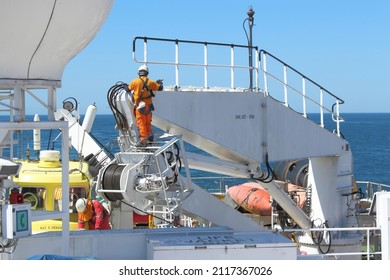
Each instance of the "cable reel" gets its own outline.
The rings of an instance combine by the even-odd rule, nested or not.
[[[125,201],[136,208],[144,211],[152,202],[146,198],[147,193],[143,193],[136,190],[133,183],[138,178],[144,178],[142,171],[143,161],[136,164],[132,163],[126,164],[122,164],[114,163],[110,164],[105,168],[100,170],[97,186],[97,192],[107,200],[112,202],[121,201]]]

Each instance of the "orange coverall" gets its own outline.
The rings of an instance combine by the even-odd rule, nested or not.
[[[141,110],[135,109],[136,123],[139,129],[140,137],[140,141],[144,143],[148,142],[150,137],[153,138],[152,125],[152,112],[150,106],[152,103],[152,97],[149,92],[144,86],[144,82],[147,81],[147,85],[151,91],[156,91],[159,89],[160,85],[154,81],[149,79],[145,76],[141,76],[131,81],[128,87],[130,91],[133,91],[134,108],[138,107],[141,101],[145,103],[145,108]]]
[[[108,212],[100,202],[96,200],[89,200],[85,212],[87,213],[79,213],[78,216],[78,228],[82,229],[85,228],[85,224],[88,223],[88,229],[91,230],[107,230],[111,229],[110,220],[110,215]],[[87,215],[89,217],[88,221],[83,217]]]

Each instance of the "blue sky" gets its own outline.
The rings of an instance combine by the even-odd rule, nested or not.
[[[174,0],[168,1],[155,0],[143,1],[116,0],[105,24],[90,44],[78,55],[69,62],[63,73],[62,88],[58,89],[57,101],[59,107],[62,100],[70,96],[77,98],[82,114],[88,105],[95,102],[98,109],[98,114],[111,114],[107,101],[107,90],[118,81],[128,82],[135,77],[139,65],[132,60],[132,39],[137,36],[142,36],[240,44],[248,44],[242,24],[247,16],[248,7],[252,6],[255,12],[255,25],[253,29],[253,44],[274,54],[345,101],[341,108],[341,112],[390,112],[390,35],[390,1],[382,0],[367,1],[347,0],[329,0],[325,1],[303,0],[246,1],[242,0],[207,1],[203,0],[191,1]],[[164,75],[150,66],[151,78],[163,78],[168,81]]]

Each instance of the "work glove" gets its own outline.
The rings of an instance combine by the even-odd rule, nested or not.
[[[159,79],[155,81],[157,82],[155,83],[159,84],[159,89],[157,90],[162,91],[163,89],[163,79]]]

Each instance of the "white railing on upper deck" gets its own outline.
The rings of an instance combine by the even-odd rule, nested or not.
[[[283,97],[281,97],[285,106],[296,110],[295,108],[299,107],[299,99],[301,99],[301,113],[306,118],[309,111],[309,105],[313,105],[310,108],[310,112],[320,114],[320,123],[321,127],[324,127],[324,113],[330,113],[334,122],[336,123],[336,132],[339,137],[340,135],[340,124],[343,120],[340,116],[340,105],[345,102],[320,85],[275,56],[264,50],[260,50],[260,69],[264,75],[264,90],[266,94],[275,98],[274,92],[283,92]],[[300,97],[296,103],[291,101],[292,96],[290,92]],[[270,78],[277,83],[274,84],[270,82],[269,77]],[[319,110],[317,112],[316,106]],[[280,98],[275,99],[280,100]]]
[[[263,90],[265,94],[273,98],[282,102],[285,106],[301,113],[306,119],[308,113],[319,113],[320,117],[319,123],[321,127],[325,127],[324,122],[325,113],[329,113],[336,124],[336,134],[340,136],[340,124],[343,120],[340,116],[340,106],[344,101],[327,90],[322,86],[312,80],[270,53],[264,50],[259,51],[257,46],[240,45],[220,43],[145,37],[135,37],[133,40],[133,59],[136,63],[149,64],[170,65],[175,67],[175,90],[181,87],[180,73],[179,71],[182,66],[203,68],[203,89],[209,89],[209,72],[210,68],[230,69],[230,90],[236,89],[237,79],[236,70],[241,69],[248,70],[249,76],[249,91],[260,91],[259,78],[259,70],[263,71],[264,79]],[[179,53],[189,51],[185,47],[193,45],[198,45],[203,46],[203,63],[188,62],[188,55],[186,58],[179,56]],[[209,47],[211,46],[231,49],[229,54],[223,52],[223,48],[218,52],[218,56],[227,56],[224,61],[229,61],[229,63],[211,63]],[[236,53],[237,49],[248,51],[248,54],[254,51],[255,55],[255,62],[254,66],[247,66],[238,64],[236,60],[247,61],[248,57],[246,53],[245,57]],[[143,44],[143,51],[142,58],[138,57],[136,53],[136,46],[140,44],[139,41]],[[157,44],[156,52],[158,53],[159,59],[155,59],[155,53],[148,50]],[[190,49],[190,59],[196,60],[194,49]],[[251,81],[253,70],[255,73],[254,81]],[[166,48],[167,44],[173,45],[173,47]],[[160,60],[160,57],[165,57],[166,60]],[[283,96],[277,95],[283,92]],[[160,47],[160,43],[165,45]],[[251,88],[254,82],[255,86]],[[271,82],[276,82],[276,85]]]
[[[251,47],[243,45],[227,44],[223,43],[207,42],[172,39],[141,37],[136,37],[133,41],[133,60],[138,63],[149,64],[171,65],[175,67],[175,84],[178,89],[180,86],[180,77],[179,72],[180,66],[186,66],[199,67],[203,68],[203,87],[207,89],[209,88],[209,68],[223,68],[230,69],[230,88],[235,90],[236,86],[235,82],[236,80],[236,76],[235,69],[245,69],[255,72],[255,88],[250,90],[258,91],[259,73],[259,56],[258,47]],[[175,48],[171,51],[174,53],[174,61],[163,61],[151,59],[151,56],[148,52],[148,42],[173,43]],[[184,59],[180,59],[179,52],[184,45],[203,45],[203,63],[184,62]],[[229,64],[210,63],[209,54],[209,48],[210,46],[230,48],[229,60]],[[252,50],[255,52],[255,66],[250,67],[236,64],[237,54],[234,52],[238,49],[245,49],[249,51]],[[138,58],[136,52],[137,41],[143,40],[143,58]],[[159,50],[161,53],[161,48]]]
[[[357,181],[356,183],[358,188],[363,188],[363,190],[365,194],[367,199],[373,199],[374,193],[383,191],[390,192],[390,185],[375,182],[367,181]]]

